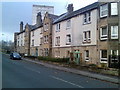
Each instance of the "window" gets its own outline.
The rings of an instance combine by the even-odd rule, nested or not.
[[[91,39],[91,32],[89,31],[87,32],[88,36],[87,34],[88,38],[88,41],[92,40]]]
[[[89,50],[86,50],[85,53],[85,61],[89,61]]]
[[[60,57],[60,51],[58,50],[59,51],[55,51],[55,57]]]
[[[49,52],[48,48],[44,48],[44,52],[45,56],[48,56]]]
[[[47,31],[48,29],[48,23],[44,25],[44,31]]]
[[[60,23],[59,23],[57,24],[56,25],[56,32],[60,32]]]
[[[67,20],[67,26],[66,27],[67,29],[71,27],[71,20]]]
[[[87,40],[87,32],[84,32],[83,35],[83,41],[86,42]]]
[[[83,42],[90,42],[91,40],[91,31],[84,31],[83,34]]]
[[[40,32],[41,35],[43,33],[43,29],[41,27]]]
[[[118,26],[111,26],[111,39],[118,39]]]
[[[118,15],[118,10],[117,3],[111,3],[111,15]]]
[[[34,40],[32,40],[32,46],[34,46]]]
[[[34,36],[34,31],[32,31],[32,36]]]
[[[56,40],[55,44],[56,46],[60,46],[60,36],[58,36],[57,38],[56,36]]]
[[[100,53],[100,59],[102,63],[107,63],[107,50],[101,50]]]
[[[118,58],[119,60],[118,55],[118,50],[111,50],[111,61],[114,62],[118,62]]]
[[[48,43],[48,35],[47,35],[45,36],[44,37],[44,43]]]
[[[108,4],[103,4],[105,5],[100,6],[100,16],[101,18],[104,17],[108,16]]]
[[[111,50],[111,55],[118,55],[118,50]]]
[[[102,40],[106,40],[107,38],[107,27],[103,27],[101,28],[100,29],[100,39]]]
[[[22,43],[23,43],[21,39],[21,45],[22,47]]]
[[[91,12],[88,12],[84,14],[84,24],[87,24],[91,22]]]
[[[46,43],[48,43],[49,42],[48,35],[46,37]]]
[[[44,44],[43,43],[43,38],[41,36],[40,41],[40,45]]]
[[[18,47],[19,45],[19,40],[18,42]]]
[[[71,35],[69,34],[67,35],[66,36],[66,45],[70,45],[71,41]]]

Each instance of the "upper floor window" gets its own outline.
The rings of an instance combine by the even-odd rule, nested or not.
[[[45,36],[44,37],[44,43],[48,43],[48,35],[47,35]]]
[[[44,23],[44,31],[47,31],[48,30],[48,26],[49,26],[47,22],[45,25]]]
[[[60,46],[60,36],[58,36],[57,38],[56,36],[56,40],[55,44],[56,46]]]
[[[43,32],[43,28],[40,29],[40,34],[44,33]]]
[[[59,23],[57,24],[56,25],[56,32],[60,32],[60,23]]]
[[[107,34],[107,26],[105,27],[100,28],[100,39],[102,40],[106,40],[108,35]]]
[[[34,40],[32,40],[32,46],[34,46]]]
[[[83,42],[90,42],[91,40],[91,31],[84,31],[83,34]]]
[[[118,39],[118,26],[111,26],[111,39]]]
[[[90,23],[91,21],[91,12],[88,12],[84,14],[84,24]]]
[[[103,4],[105,5],[100,6],[100,16],[101,18],[104,17],[108,16],[108,4]]]
[[[111,15],[118,15],[118,8],[117,3],[111,3]]]
[[[43,38],[41,36],[40,41],[40,45],[44,44],[43,43]]]
[[[70,45],[71,41],[71,35],[69,34],[67,35],[66,36],[66,45]]]
[[[67,27],[67,29],[71,27],[71,20],[67,20],[66,29]]]
[[[32,36],[34,36],[34,31],[32,31]]]

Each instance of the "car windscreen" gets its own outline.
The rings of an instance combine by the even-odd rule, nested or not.
[[[14,56],[20,56],[19,53],[13,53]]]

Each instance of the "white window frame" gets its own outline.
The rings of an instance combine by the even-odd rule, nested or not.
[[[111,15],[118,15],[118,7],[117,3],[113,2],[115,3],[111,3]]]
[[[108,16],[108,8],[108,4],[103,4],[105,5],[101,5],[100,8],[100,16],[101,18],[104,17]],[[104,15],[101,14],[104,12],[106,11],[107,13]],[[103,10],[103,6],[104,8],[105,6],[107,7]]]
[[[100,30],[100,40],[107,40],[108,38],[108,27],[106,25],[105,27],[101,27]],[[102,35],[103,30],[101,29],[106,28],[107,32],[106,30],[107,34],[106,35]]]
[[[118,32],[118,26],[116,25],[117,26],[111,26],[111,34],[111,39],[118,39]],[[115,27],[117,28],[116,31],[117,33],[117,34],[112,34],[113,31],[112,30],[116,30],[114,28]]]
[[[57,23],[56,26],[56,32],[60,32],[60,23]]]
[[[85,30],[83,33],[83,42],[87,42],[87,32]],[[85,32],[86,34],[86,39],[85,36]]]
[[[106,58],[102,58],[102,50],[100,50],[100,63],[108,63],[108,57]],[[101,59],[105,60],[107,61],[102,61]],[[107,51],[107,50],[106,49],[106,51]]]
[[[85,61],[89,61],[90,59],[89,58],[89,54],[90,56],[89,50],[86,50],[85,51]],[[88,51],[88,57],[86,57],[87,53],[87,51]]]
[[[91,31],[90,30],[88,31],[83,31],[83,42],[90,42],[91,40]],[[85,32],[86,34],[86,39],[85,36]],[[89,33],[90,31],[90,35]]]
[[[91,21],[91,11],[90,11],[84,14],[84,19],[83,22],[84,20],[83,24],[89,24]],[[90,17],[90,22],[89,20]],[[86,19],[86,23],[85,21]]]
[[[71,27],[71,20],[69,20],[71,19],[67,20],[66,25],[66,29],[72,28]]]
[[[70,45],[71,43],[71,34],[67,34],[69,35],[66,35],[66,45]],[[69,36],[70,36],[70,37],[69,38]]]

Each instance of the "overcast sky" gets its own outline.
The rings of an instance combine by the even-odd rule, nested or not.
[[[2,40],[2,39],[6,41],[10,40],[14,41],[14,32],[19,32],[19,30],[20,26],[19,28],[20,21],[23,21],[24,25],[27,23],[32,24],[32,6],[33,4],[40,5],[45,5],[54,6],[54,13],[55,15],[59,15],[66,12],[66,8],[68,4],[73,3],[74,9],[75,10],[79,9],[83,7],[92,3],[96,2],[98,0],[53,0],[55,1],[51,0],[35,0],[38,1],[40,2],[33,2],[34,0],[20,0],[20,2],[15,2],[19,0],[14,1],[16,0],[4,0],[0,3],[2,3],[2,23],[0,21],[0,25],[1,23],[2,25],[2,30],[0,30],[0,40]],[[42,2],[43,1],[45,2]]]

